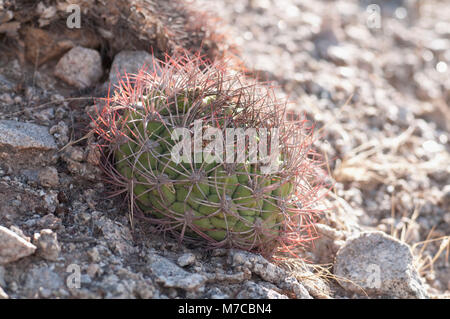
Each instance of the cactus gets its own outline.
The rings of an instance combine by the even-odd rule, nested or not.
[[[122,193],[127,192],[133,206],[140,216],[184,240],[210,243],[211,247],[225,246],[258,251],[266,255],[272,254],[275,249],[290,249],[312,239],[311,223],[317,211],[314,207],[323,185],[317,173],[318,160],[311,146],[313,140],[312,131],[306,128],[305,121],[289,121],[286,117],[286,103],[277,100],[271,88],[252,81],[239,74],[227,72],[225,64],[220,62],[207,64],[199,57],[193,57],[187,54],[181,58],[170,58],[160,62],[160,74],[141,72],[133,76],[128,75],[132,80],[122,84],[109,99],[106,107],[95,122],[97,133],[103,141],[104,168],[111,181]],[[279,152],[275,159],[272,148],[269,155],[278,165],[278,170],[266,171],[266,163],[249,159],[254,152],[252,143],[261,141],[262,137],[250,135],[242,141],[233,139],[227,142],[225,154],[222,158],[213,152],[206,153],[210,141],[204,139],[209,128],[224,138],[231,129],[244,131],[252,128],[257,130],[266,129],[267,146],[278,137]],[[183,153],[181,163],[172,156],[177,145],[187,145],[188,154]],[[227,161],[225,157],[229,151],[243,154],[243,160]],[[202,125],[200,132],[200,152],[195,146],[196,125],[200,120]],[[183,144],[184,140],[174,138],[179,134],[177,128],[194,138]],[[275,126],[278,130],[278,136],[272,131]]]

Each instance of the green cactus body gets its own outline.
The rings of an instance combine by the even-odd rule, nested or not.
[[[160,83],[154,78],[149,86],[144,88],[145,96],[141,96],[140,108],[133,102],[115,111],[119,118],[116,123],[119,128],[113,147],[113,163],[115,170],[122,178],[136,205],[141,211],[172,231],[185,234],[195,238],[205,238],[233,246],[264,249],[267,241],[281,238],[280,231],[296,228],[284,226],[295,221],[296,211],[296,190],[299,178],[294,166],[282,165],[282,173],[262,174],[261,164],[249,163],[249,143],[260,142],[259,136],[245,139],[244,153],[247,157],[243,163],[224,163],[216,158],[210,163],[202,152],[202,161],[177,163],[172,160],[171,152],[178,141],[172,140],[172,134],[176,128],[186,129],[193,134],[195,130],[195,121],[202,120],[203,127],[218,129],[226,136],[224,129],[230,128],[244,130],[258,126],[262,127],[269,121],[268,127],[278,122],[272,119],[280,114],[272,114],[270,107],[263,113],[252,107],[264,99],[255,98],[251,90],[243,89],[232,95],[234,83],[226,90],[222,88],[222,83],[217,82],[204,88],[186,78],[182,82],[164,80]],[[194,160],[196,148],[192,147],[188,156]],[[192,88],[176,87],[180,82]],[[239,138],[233,148],[241,147]],[[280,159],[289,157],[281,153]],[[296,154],[288,154],[290,158],[295,158]],[[214,80],[206,78],[205,83]],[[291,133],[299,131],[296,127]]]
[[[260,223],[266,229],[265,234],[277,234],[283,213],[277,203],[292,194],[293,184],[290,182],[284,182],[274,189],[268,187],[280,180],[280,178],[261,175],[258,165],[246,163],[238,164],[233,168],[220,163],[176,163],[172,161],[170,151],[177,141],[172,141],[171,136],[174,127],[153,119],[144,123],[145,118],[137,112],[129,112],[128,115],[132,123],[127,126],[129,140],[118,148],[115,157],[117,169],[124,177],[132,179],[135,175],[138,181],[133,190],[138,206],[147,213],[156,218],[178,220],[190,215],[193,229],[187,229],[186,233],[195,236],[196,232],[200,231],[216,241],[224,241],[231,235],[234,240],[240,240],[249,246],[255,239],[255,223]],[[176,109],[160,106],[161,116],[171,117],[170,109],[176,113],[185,113],[190,109],[191,94],[177,96]],[[163,176],[166,182],[158,185],[151,185],[152,177]],[[209,96],[201,101],[205,104],[212,103],[217,97]],[[161,102],[170,99],[159,98]]]

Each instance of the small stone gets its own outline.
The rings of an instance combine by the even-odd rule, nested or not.
[[[48,214],[40,218],[37,222],[37,226],[43,229],[50,229],[54,231],[59,229],[63,227],[61,219],[57,217],[53,214]]]
[[[184,267],[191,265],[195,262],[196,258],[194,254],[190,253],[185,253],[187,254],[184,254],[178,258],[177,262],[179,266]]]
[[[147,284],[144,282],[141,281],[137,283],[136,291],[140,298],[145,299],[149,299],[153,297],[154,295],[154,290],[155,290],[154,286]]]
[[[57,147],[53,138],[48,132],[48,128],[34,124],[14,121],[10,120],[0,120],[0,147],[4,146],[4,145],[13,147],[19,150],[28,149],[53,150],[57,148]]]
[[[4,33],[5,34],[9,37],[12,38],[16,38],[18,35],[18,30],[20,29],[21,25],[21,23],[17,21],[11,21],[13,22],[9,22],[1,24],[0,25],[0,34]]]
[[[65,153],[68,157],[70,159],[77,162],[82,162],[84,158],[84,153],[82,148],[80,147],[68,147],[65,152]]]
[[[47,167],[40,171],[39,170],[38,178],[41,185],[45,187],[57,187],[59,184],[59,178],[57,169],[54,167]]]
[[[88,146],[88,150],[86,158],[87,163],[88,163],[95,166],[100,164],[101,155],[101,151],[99,146],[94,144],[92,144]]]
[[[39,289],[39,293],[42,298],[46,298],[46,299],[50,298],[51,294],[52,296],[52,291],[49,289],[40,287]]]
[[[14,103],[17,104],[22,104],[23,100],[21,96],[16,96],[14,99]]]
[[[37,253],[42,257],[47,260],[51,261],[55,261],[58,259],[61,249],[57,239],[57,234],[52,231],[53,230],[47,229],[43,229],[39,233],[35,233],[34,236],[33,241],[37,248]]]
[[[99,262],[101,260],[99,251],[97,247],[93,247],[92,249],[88,250],[88,252],[87,253],[91,261],[97,263],[95,262]]]
[[[380,296],[394,298],[426,298],[427,294],[419,276],[413,265],[413,257],[409,246],[382,232],[363,232],[347,240],[341,249],[338,251],[334,267],[334,274],[340,278],[347,279],[339,281],[342,287],[349,291],[361,294],[367,293],[370,296]]]
[[[0,101],[1,101],[7,105],[11,105],[15,102],[14,101],[11,96],[7,93],[5,93],[0,95]]]
[[[55,191],[51,190],[43,194],[44,206],[48,211],[50,213],[55,213],[59,203],[58,200],[58,193]]]
[[[96,276],[97,275],[101,273],[101,269],[99,265],[97,264],[90,264],[88,267],[87,272],[87,276],[88,274],[90,278],[95,278]]]
[[[56,138],[57,142],[61,145],[65,145],[69,141],[68,132],[69,134],[69,129],[66,123],[62,121],[58,123],[58,124],[51,127],[49,132]]]
[[[37,120],[46,124],[50,122],[54,117],[55,116],[55,112],[54,108],[49,108],[39,112],[35,113],[34,116]]]
[[[0,225],[0,265],[10,263],[35,253],[36,247],[14,232]]]
[[[330,46],[327,50],[327,55],[329,59],[337,65],[340,66],[353,65],[354,63],[354,53],[351,47],[339,46]]]
[[[71,85],[81,89],[89,87],[99,81],[103,73],[101,57],[98,51],[77,46],[72,49],[61,58],[55,68],[54,75]]]
[[[79,224],[85,225],[91,221],[91,215],[89,213],[85,212],[79,212],[75,217],[76,222],[81,223]]]
[[[13,19],[14,15],[13,11],[9,10],[6,10],[0,13],[0,24],[6,23],[7,22]]]

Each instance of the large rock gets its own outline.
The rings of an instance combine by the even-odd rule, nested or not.
[[[84,89],[93,85],[102,78],[103,71],[101,57],[98,51],[78,46],[72,49],[61,58],[55,68],[54,75],[67,83],[80,89]]]
[[[126,50],[122,51],[116,55],[112,64],[109,77],[110,84],[112,89],[119,83],[119,79],[126,74],[137,74],[140,70],[144,68],[148,72],[152,72],[154,69],[154,64],[155,62],[152,55],[145,51],[132,51]]]
[[[5,264],[16,261],[22,258],[30,255],[34,253],[36,249],[36,247],[14,232],[0,225],[0,265]]]
[[[48,128],[34,124],[7,120],[0,120],[0,148],[3,146],[11,146],[17,150],[30,149],[35,149],[47,151],[56,149],[57,147],[53,138],[48,132]]]
[[[370,296],[378,296],[390,298],[426,298],[427,294],[419,276],[413,265],[413,257],[409,246],[382,232],[363,232],[347,240],[338,252],[336,258],[334,266],[334,273],[339,279],[341,286],[346,290],[360,294],[366,293]]]

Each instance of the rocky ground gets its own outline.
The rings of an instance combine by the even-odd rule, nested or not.
[[[0,1],[0,298],[390,298],[448,297],[450,288],[449,242],[450,228],[450,76],[450,5],[444,1],[325,1],[309,0],[197,1],[198,7],[207,8],[222,18],[229,45],[237,47],[250,74],[279,84],[279,95],[288,94],[296,112],[305,114],[317,123],[318,148],[327,160],[334,186],[328,197],[320,203],[326,210],[316,227],[320,238],[302,256],[306,262],[292,258],[270,262],[258,255],[237,250],[206,250],[184,245],[155,233],[151,226],[138,220],[130,221],[126,199],[105,198],[108,188],[98,167],[98,155],[89,126],[94,107],[92,96],[101,96],[116,79],[117,70],[133,71],[152,60],[150,44],[157,57],[179,45],[189,48],[199,46],[198,30],[188,18],[190,13],[179,6],[172,10],[143,1],[130,1],[134,6],[127,17],[121,7],[126,1],[114,1],[122,13],[100,25],[93,24],[74,32],[59,23],[67,14],[62,0],[55,7],[43,1],[25,9],[20,1]],[[223,38],[202,32],[204,50],[210,57],[219,54],[223,48],[213,42]],[[118,27],[130,43],[115,42],[104,25]],[[148,26],[137,31],[122,24],[141,25],[142,15]],[[79,1],[87,17],[92,11],[88,1]],[[185,12],[168,20],[168,12]],[[154,21],[158,8],[162,19]]]

